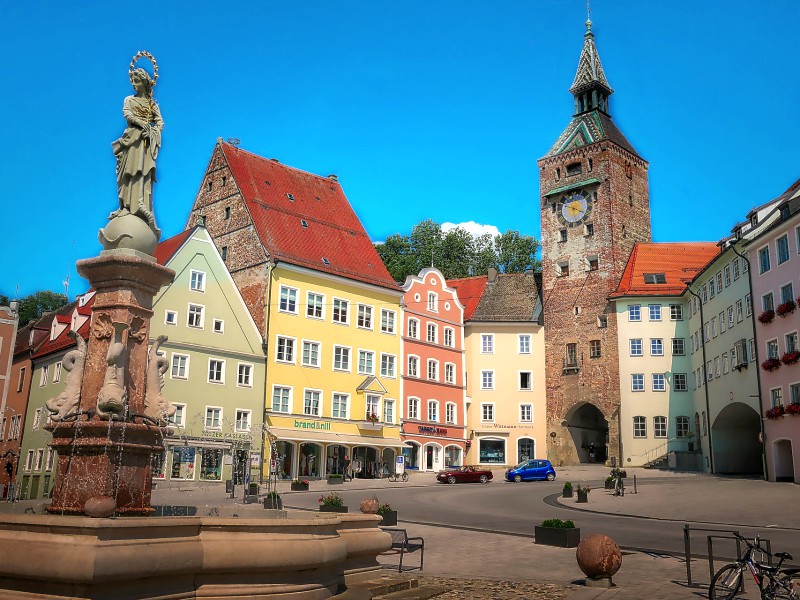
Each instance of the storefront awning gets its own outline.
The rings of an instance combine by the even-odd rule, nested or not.
[[[353,446],[371,446],[401,448],[409,446],[397,439],[361,436],[355,435],[330,432],[311,431],[288,428],[280,428],[272,427],[268,430],[281,441],[320,442],[329,444],[333,443],[337,444]]]

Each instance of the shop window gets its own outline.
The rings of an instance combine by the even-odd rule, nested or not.
[[[503,440],[487,439],[481,439],[479,442],[479,459],[480,463],[489,464],[506,464],[506,454],[505,441]]]
[[[220,481],[222,473],[222,456],[223,452],[222,449],[212,448],[203,448],[201,451],[201,459],[200,480],[209,481]]]

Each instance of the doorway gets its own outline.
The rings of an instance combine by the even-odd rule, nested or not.
[[[608,455],[607,448],[609,429],[608,422],[601,411],[594,404],[586,403],[573,410],[572,414],[567,418],[567,427],[574,445],[579,463],[605,463]]]
[[[792,440],[784,439],[775,442],[773,446],[775,475],[775,481],[780,482],[795,482],[794,469],[794,461],[792,451]]]

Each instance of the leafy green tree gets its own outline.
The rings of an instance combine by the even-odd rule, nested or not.
[[[38,291],[19,300],[19,322],[20,326],[24,326],[31,320],[37,320],[46,312],[52,312],[62,307],[67,304],[67,297],[63,294],[47,291]],[[8,295],[0,295],[0,305],[8,306],[10,301]]]
[[[504,273],[516,273],[523,272],[530,268],[540,271],[540,265],[536,257],[540,242],[531,236],[523,236],[517,231],[507,230],[506,232],[495,237],[494,242],[499,270]]]
[[[419,272],[417,268],[417,257],[412,251],[410,237],[398,234],[394,234],[386,238],[384,243],[375,245],[376,249],[378,253],[392,277],[397,281],[404,281],[408,275],[415,274]]]

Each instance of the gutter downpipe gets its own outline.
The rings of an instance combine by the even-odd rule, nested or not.
[[[277,261],[267,261],[267,293],[265,299],[265,319],[264,334],[262,343],[262,347],[265,357],[265,379],[263,387],[262,425],[261,466],[259,470],[259,483],[264,484],[264,472],[265,450],[267,435],[267,411],[266,407],[268,386],[267,385],[267,370],[269,363],[268,356],[269,342],[269,327],[272,286],[272,276],[273,270],[277,264]],[[270,455],[270,463],[273,457]]]
[[[768,474],[768,468],[766,458],[766,437],[764,425],[764,418],[762,414],[761,385],[758,352],[758,343],[754,343],[754,355],[757,383],[759,419],[761,438],[761,452],[763,476],[765,481],[769,481]],[[753,328],[754,338],[756,338],[756,334],[755,313],[753,301],[752,266],[748,258],[736,249],[736,243],[742,239],[738,237],[731,246],[732,251],[744,261],[747,265],[749,287],[751,299],[751,323]]]
[[[714,467],[713,444],[712,428],[710,424],[711,417],[708,384],[708,374],[706,371],[707,365],[705,339],[705,327],[703,309],[703,302],[701,297],[691,289],[691,282],[686,288],[688,292],[698,299],[701,321],[700,334],[703,362],[701,370],[704,379],[703,384],[705,393],[706,415],[707,413],[706,424],[709,440],[708,439],[709,453],[709,462],[711,473],[715,472]],[[698,432],[698,440],[702,438],[701,432]],[[702,440],[701,443],[701,451],[702,449]]]

